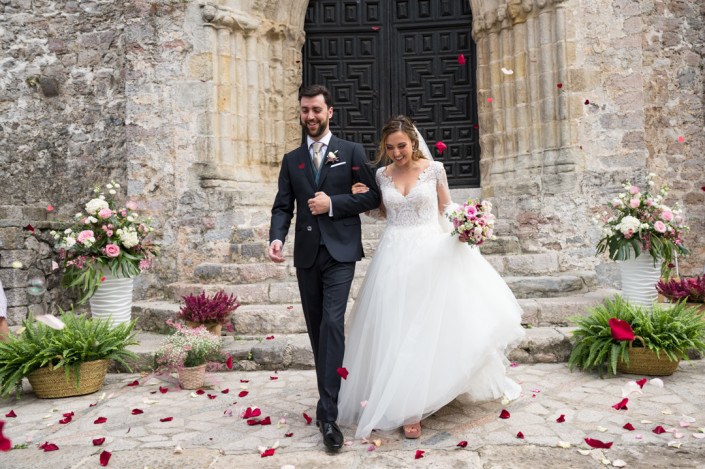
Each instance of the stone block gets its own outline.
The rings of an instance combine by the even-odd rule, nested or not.
[[[7,312],[7,322],[9,326],[22,326],[22,321],[26,319],[28,315],[28,308],[25,306],[21,306],[17,307],[8,307]]]
[[[29,273],[27,269],[0,269],[0,279],[4,288],[4,289],[15,288],[24,288],[27,286],[27,282]]]
[[[507,256],[507,268],[508,272],[519,275],[543,274],[552,273],[556,273],[559,271],[558,256],[557,252],[553,252]]]
[[[37,258],[36,254],[29,250],[3,250],[0,254],[0,268],[12,268],[12,263],[17,261],[21,262],[23,266],[28,266],[32,265],[36,262]]]
[[[11,288],[9,289],[5,288],[5,294],[7,298],[7,303],[8,307],[14,307],[27,306],[29,303],[29,299],[25,289],[23,288]]]
[[[5,250],[18,250],[24,248],[24,241],[25,235],[20,227],[5,227],[0,229],[0,249]]]
[[[269,289],[268,299],[270,303],[289,304],[296,304],[300,303],[300,296],[297,282],[281,282],[279,283],[275,283],[268,285]],[[263,301],[264,304],[267,301]]]

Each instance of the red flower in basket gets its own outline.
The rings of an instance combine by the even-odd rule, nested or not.
[[[635,339],[635,335],[629,323],[623,320],[615,318],[610,318],[608,322],[610,327],[613,339],[620,341],[631,341]]]

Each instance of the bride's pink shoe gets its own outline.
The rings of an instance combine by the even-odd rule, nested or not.
[[[421,434],[421,426],[420,422],[416,422],[418,423],[408,425],[404,425],[403,428],[404,434],[407,439],[418,439]]]

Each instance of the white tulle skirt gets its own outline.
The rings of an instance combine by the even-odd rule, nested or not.
[[[343,365],[350,375],[342,383],[339,399],[339,422],[345,425],[357,425],[356,438],[368,437],[373,429],[390,430],[422,420],[463,393],[474,400],[489,400],[505,396],[511,399],[518,397],[521,388],[504,374],[508,364],[504,350],[520,341],[525,333],[520,323],[522,311],[509,287],[477,249],[461,243],[434,224],[420,227],[388,227],[381,239],[347,323],[346,351]]]

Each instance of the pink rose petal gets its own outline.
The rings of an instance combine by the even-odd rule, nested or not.
[[[643,389],[644,385],[647,383],[648,379],[647,378],[643,378],[634,382],[639,385],[639,387]]]
[[[275,453],[275,449],[273,448],[269,448],[267,449],[261,453],[261,457],[264,458],[264,457],[273,456]]]
[[[3,429],[5,422],[1,420],[0,421],[0,451],[4,452],[8,451],[12,448],[12,444],[10,439],[6,438],[3,434]]]
[[[447,145],[441,141],[437,141],[435,144],[435,146],[439,154],[441,154],[447,149]]]
[[[462,53],[458,55],[457,60],[458,64],[463,65],[466,63],[466,57]]]
[[[679,143],[684,143],[685,139],[684,136],[679,136],[678,139],[677,139]]]
[[[425,451],[423,450],[416,450],[415,455],[415,459],[417,460],[424,457]]]

